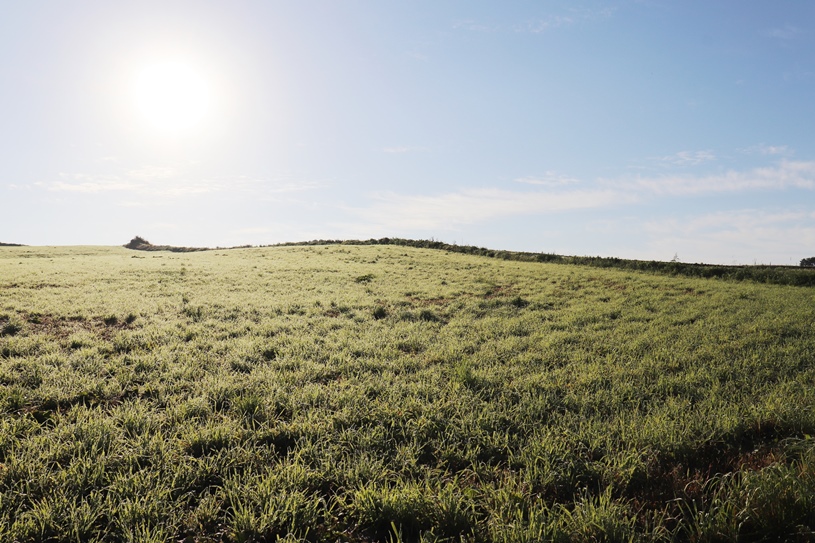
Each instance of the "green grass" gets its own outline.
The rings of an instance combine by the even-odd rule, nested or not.
[[[759,265],[717,265],[679,262],[675,259],[669,262],[622,259],[617,257],[567,256],[548,253],[539,253],[497,250],[474,246],[451,244],[434,240],[419,240],[396,238],[382,238],[365,240],[320,240],[284,243],[277,246],[352,245],[393,245],[418,248],[426,248],[514,261],[555,263],[657,273],[675,276],[724,279],[739,281],[748,281],[769,284],[815,287],[815,257],[802,259],[799,266],[763,264]],[[160,250],[164,249],[177,251],[198,250],[181,247],[149,246],[144,250]]]
[[[178,253],[129,251],[123,248],[2,247],[0,261],[0,541],[442,541],[810,541],[815,536],[815,289],[671,276],[561,264],[511,261],[394,245],[328,245]]]

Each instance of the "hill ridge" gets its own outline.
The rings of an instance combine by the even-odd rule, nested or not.
[[[439,250],[506,260],[591,266],[601,268],[610,268],[659,274],[730,280],[807,287],[815,287],[815,268],[775,265],[731,265],[638,260],[615,257],[585,256],[567,256],[554,254],[490,249],[476,246],[451,244],[435,240],[417,240],[385,237],[377,239],[357,240],[318,239],[309,241],[276,243],[256,247],[278,247],[332,245],[392,245]],[[179,247],[164,245],[154,245],[137,235],[124,247],[135,250],[185,252],[247,248],[254,247],[250,245],[231,247]]]

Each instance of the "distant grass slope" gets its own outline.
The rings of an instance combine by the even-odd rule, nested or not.
[[[117,248],[5,248],[0,260],[0,541],[343,541],[471,541],[476,543],[546,541],[811,541],[815,525],[815,290],[483,257],[388,244],[364,246],[339,244],[180,253],[135,252]]]
[[[815,286],[815,267],[808,268],[804,267],[760,265],[715,265],[694,263],[631,260],[612,257],[564,256],[555,254],[496,250],[473,246],[457,245],[431,240],[415,240],[395,238],[383,238],[360,241],[352,240],[317,240],[306,242],[283,243],[276,246],[300,246],[336,244],[345,245],[393,245],[442,250],[451,252],[483,256],[513,261],[540,262],[579,265],[693,277],[722,279],[797,286]]]
[[[744,281],[773,284],[810,287],[815,286],[815,267],[774,266],[770,265],[716,265],[692,263],[632,260],[613,257],[566,256],[547,253],[540,253],[496,250],[473,246],[449,244],[433,240],[415,240],[399,238],[382,238],[365,240],[316,240],[301,242],[286,242],[266,247],[283,247],[329,245],[391,245],[438,250],[515,261],[566,264],[618,269],[681,276]],[[137,236],[123,247],[137,250],[183,252],[213,250],[208,248],[177,247],[164,245],[153,245]],[[241,246],[233,248],[246,248],[251,246]]]

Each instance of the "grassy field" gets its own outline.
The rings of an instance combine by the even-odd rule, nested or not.
[[[174,253],[91,247],[2,247],[0,261],[0,541],[411,541],[811,541],[815,539],[815,304],[815,288],[677,277],[570,265],[509,261],[409,247],[333,245]]]

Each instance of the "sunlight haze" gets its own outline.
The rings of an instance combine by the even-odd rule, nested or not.
[[[145,122],[158,132],[170,135],[181,135],[185,132],[197,129],[204,120],[211,105],[209,82],[204,78],[187,62],[175,60],[162,60],[146,66],[139,70],[132,83],[132,90],[135,106]]]
[[[501,249],[691,262],[794,265],[815,253],[815,33],[815,4],[807,2],[554,1],[490,2],[189,1],[121,3],[80,0],[73,2],[5,2],[0,9],[0,203],[0,242],[40,245],[121,245],[137,234],[162,245],[223,246],[320,239],[421,238]]]

